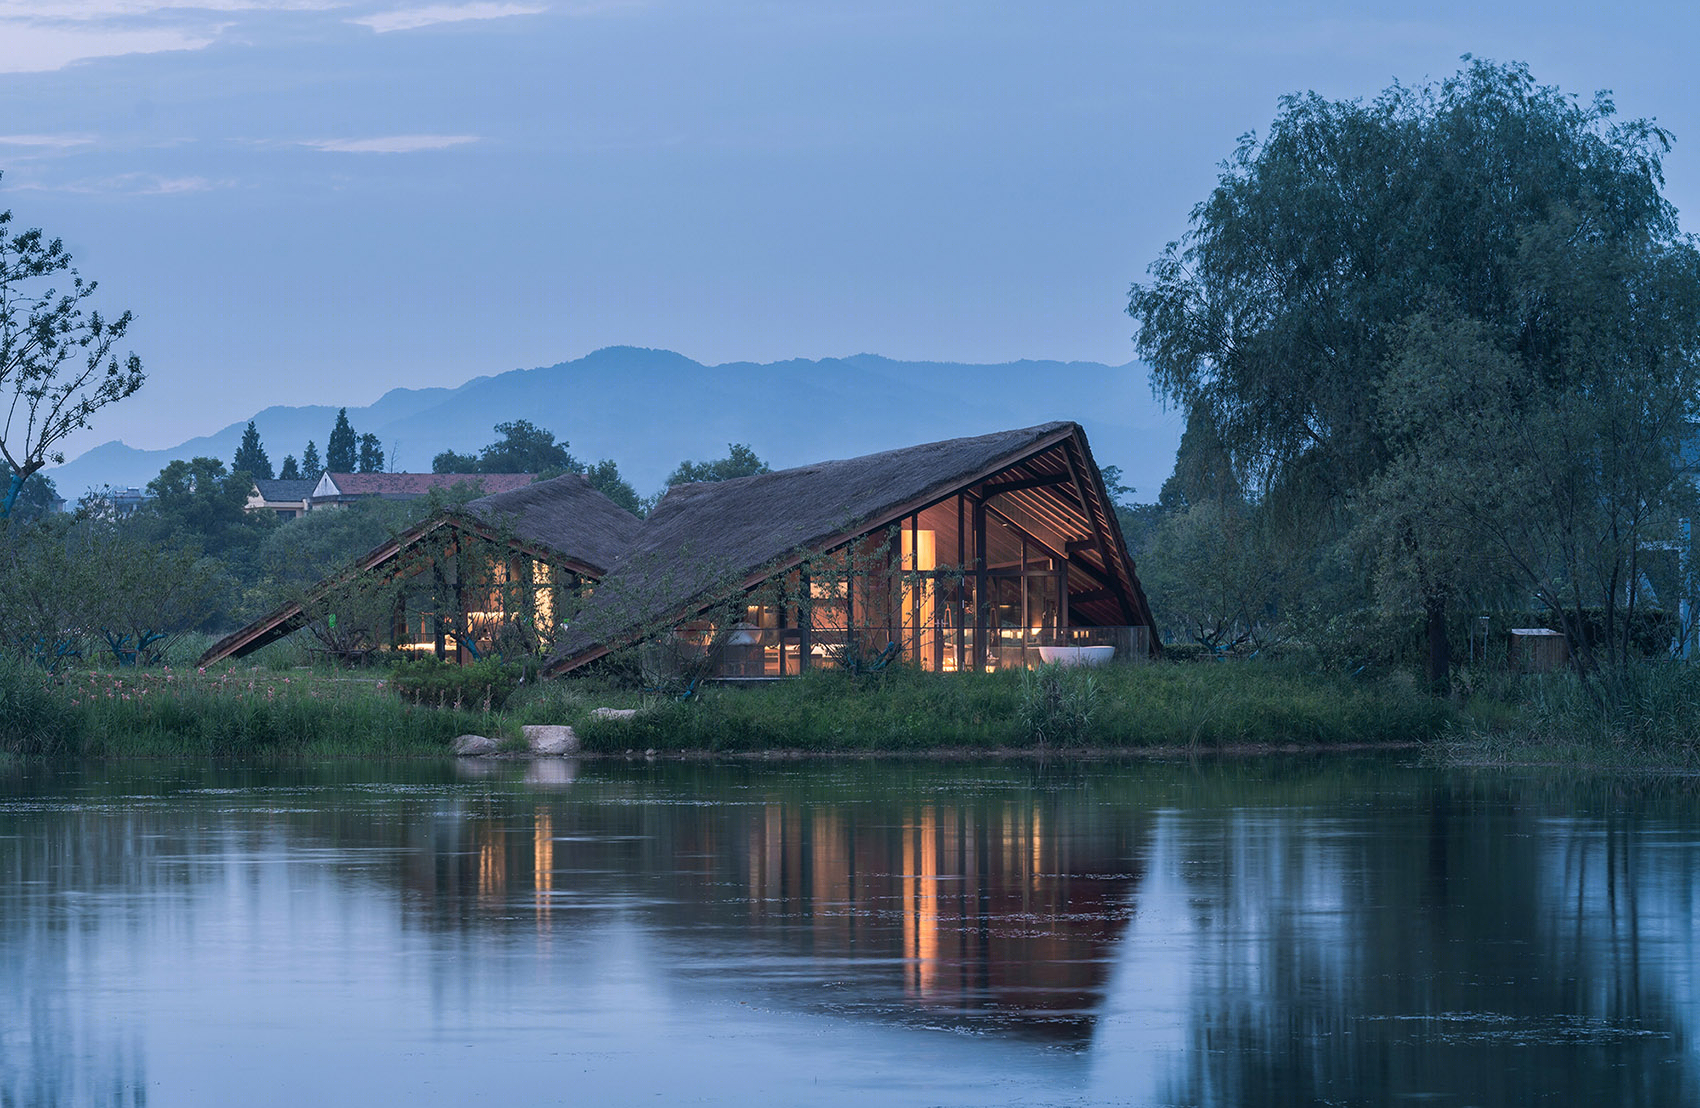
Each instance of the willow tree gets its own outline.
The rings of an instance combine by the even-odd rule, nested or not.
[[[1619,122],[1605,93],[1586,103],[1534,80],[1524,65],[1466,60],[1463,70],[1438,84],[1390,87],[1372,101],[1329,101],[1313,93],[1284,98],[1267,138],[1244,136],[1184,234],[1150,268],[1150,282],[1133,286],[1128,309],[1139,323],[1138,344],[1160,389],[1215,428],[1254,500],[1278,492],[1326,506],[1378,504],[1377,527],[1356,529],[1385,583],[1398,582],[1426,617],[1430,678],[1443,685],[1450,667],[1447,610],[1487,569],[1479,559],[1447,556],[1462,542],[1496,547],[1498,568],[1525,560],[1525,574],[1555,580],[1550,551],[1474,529],[1434,483],[1451,479],[1444,467],[1405,465],[1411,449],[1467,433],[1470,411],[1453,405],[1421,406],[1413,390],[1436,351],[1418,320],[1443,320],[1449,333],[1478,335],[1529,379],[1544,381],[1539,403],[1567,403],[1629,364],[1674,383],[1691,363],[1700,327],[1693,318],[1661,321],[1658,352],[1638,347],[1632,315],[1684,309],[1669,298],[1655,306],[1620,296],[1604,307],[1557,294],[1552,277],[1568,269],[1616,276],[1640,289],[1670,287],[1646,267],[1670,273],[1694,250],[1661,192],[1669,135],[1645,120]],[[1587,464],[1570,473],[1579,497],[1597,503],[1621,465],[1605,424],[1589,424]],[[1541,510],[1530,489],[1502,489],[1472,507],[1473,517]],[[1517,439],[1506,438],[1474,464],[1515,470]],[[1661,421],[1663,439],[1636,449],[1673,451],[1675,426]],[[1591,591],[1614,576],[1591,574]]]
[[[109,319],[90,305],[98,283],[84,280],[71,265],[71,257],[60,239],[47,239],[38,227],[14,233],[10,210],[0,212],[0,401],[8,405],[0,431],[0,453],[10,469],[10,480],[0,504],[0,518],[8,517],[25,482],[48,463],[65,460],[57,445],[74,431],[85,428],[96,410],[133,394],[146,380],[138,357],[132,353],[121,359],[112,352],[133,319],[128,311]]]

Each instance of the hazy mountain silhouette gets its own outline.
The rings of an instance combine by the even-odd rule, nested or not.
[[[706,366],[671,351],[611,346],[570,362],[472,379],[457,388],[394,389],[366,408],[348,408],[354,429],[379,435],[393,470],[429,471],[432,457],[446,448],[469,453],[491,442],[495,423],[524,418],[557,434],[581,460],[612,457],[641,494],[653,493],[680,460],[723,456],[729,442],[747,442],[775,468],[1065,418],[1083,423],[1100,463],[1118,465],[1141,499],[1152,499],[1171,469],[1183,421],[1152,398],[1144,366],[1027,361],[990,365],[896,361],[866,353],[847,358]],[[144,484],[173,459],[205,455],[231,461],[248,418],[253,418],[274,467],[313,439],[323,453],[338,406],[273,406],[212,433],[163,450],[141,450],[110,441],[49,472],[62,495],[74,500],[89,486]]]

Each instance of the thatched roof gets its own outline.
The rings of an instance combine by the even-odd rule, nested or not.
[[[424,496],[433,489],[449,489],[462,484],[473,486],[488,494],[498,494],[529,485],[536,480],[537,474],[490,473],[474,474],[401,473],[347,473],[327,472],[321,480],[328,478],[340,496],[376,496],[386,499],[412,499]]]
[[[715,483],[673,486],[642,526],[632,547],[602,582],[570,632],[546,663],[546,672],[562,672],[646,633],[701,611],[806,553],[828,549],[1003,471],[1040,452],[1070,444],[1091,474],[1087,522],[1112,531],[1110,565],[1101,570],[1119,578],[1133,597],[1126,622],[1150,623],[1150,616],[1079,426],[1068,422],[1053,422],[1023,429],[943,441]]]
[[[377,571],[404,550],[444,527],[472,530],[496,541],[506,541],[534,555],[546,556],[587,577],[598,578],[607,573],[622,552],[630,547],[642,522],[597,491],[582,474],[569,474],[546,481],[522,484],[514,489],[468,502],[462,509],[441,511],[397,537],[375,547],[353,565],[320,583],[309,595],[319,596],[355,575]],[[299,600],[283,606],[218,642],[199,659],[200,666],[229,657],[240,657],[300,628],[308,621]]]
[[[644,523],[597,491],[583,474],[572,473],[470,501],[465,510],[493,526],[572,561],[606,574],[634,543]]]

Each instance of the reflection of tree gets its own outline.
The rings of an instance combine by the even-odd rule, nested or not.
[[[1695,843],[1662,859],[1636,847],[1638,818],[1615,807],[1570,820],[1570,804],[1542,805],[1524,784],[1501,778],[1474,784],[1434,782],[1428,791],[1381,803],[1367,822],[1342,825],[1335,811],[1298,819],[1234,810],[1194,820],[1182,865],[1193,881],[1199,931],[1208,936],[1192,969],[1195,994],[1186,1069],[1167,1098],[1187,1105],[1385,1103],[1413,1096],[1468,1104],[1589,1103],[1620,1105],[1694,1103],[1693,1069],[1667,1064],[1699,995],[1678,991],[1692,964]],[[1647,911],[1648,869],[1658,871],[1663,903],[1656,914]],[[1646,957],[1651,936],[1660,932],[1660,958]]]
[[[1259,761],[1141,769],[894,765],[812,767],[589,764],[564,792],[528,788],[523,765],[485,765],[491,776],[468,782],[447,765],[305,767],[265,770],[170,766],[14,777],[0,817],[0,1104],[78,1102],[78,1089],[128,1087],[148,1073],[145,1029],[128,1038],[65,1000],[78,981],[77,952],[157,939],[158,912],[183,922],[236,895],[261,934],[278,922],[258,901],[329,886],[335,903],[375,904],[378,923],[357,950],[442,951],[418,967],[443,1009],[476,999],[480,974],[570,974],[515,953],[549,941],[593,962],[609,937],[637,928],[661,986],[873,1023],[956,1028],[1109,1056],[1126,1024],[1102,1014],[1111,970],[1169,962],[1182,985],[1164,999],[1187,1013],[1178,1069],[1156,1099],[1185,1105],[1382,1103],[1427,1095],[1437,1103],[1696,1104],[1693,1031],[1700,984],[1693,975],[1700,865],[1692,796],[1670,789],[1589,788],[1502,777],[1449,780],[1336,760],[1306,767]],[[1135,1011],[1136,1035],[1151,1035],[1149,1011]]]

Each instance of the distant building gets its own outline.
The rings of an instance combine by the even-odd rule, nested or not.
[[[250,512],[272,512],[282,519],[296,518],[309,510],[309,503],[318,482],[312,479],[281,480],[267,479],[256,479],[245,507]]]
[[[365,497],[375,497],[387,500],[412,500],[425,496],[433,489],[449,489],[457,485],[473,486],[486,496],[509,492],[531,485],[538,476],[533,474],[331,473],[326,471],[310,493],[308,507],[313,510],[343,505]]]

